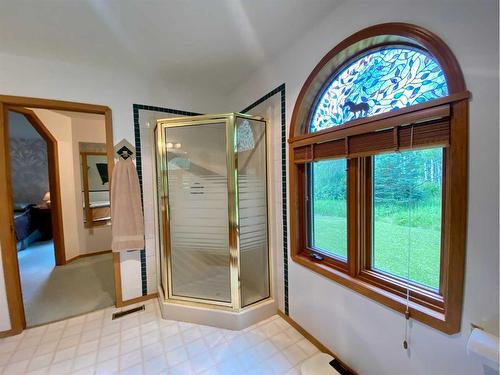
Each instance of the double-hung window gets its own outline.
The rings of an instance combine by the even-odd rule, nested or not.
[[[468,96],[458,64],[447,46],[433,34],[416,26],[401,24],[384,24],[365,29],[342,42],[321,60],[304,85],[296,103],[292,119],[290,137],[291,249],[293,260],[398,311],[450,334],[459,331],[460,323],[465,246],[467,154],[467,120]]]

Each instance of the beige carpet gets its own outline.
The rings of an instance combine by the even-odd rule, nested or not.
[[[36,242],[26,249],[18,253],[20,271],[27,326],[30,327],[82,314],[114,305],[114,283],[112,254],[105,254],[82,258],[63,266],[55,266],[52,240],[43,242]]]

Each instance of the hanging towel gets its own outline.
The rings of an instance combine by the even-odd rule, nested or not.
[[[131,158],[124,160],[120,158],[114,167],[111,184],[112,242],[111,249],[115,252],[144,249],[144,225],[139,183],[137,172]]]

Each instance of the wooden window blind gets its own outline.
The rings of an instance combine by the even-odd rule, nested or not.
[[[445,147],[449,146],[450,140],[450,111],[448,105],[432,108],[422,113],[413,114],[407,114],[388,119],[380,120],[364,126],[339,128],[336,132],[329,132],[329,141],[324,141],[320,138],[316,141],[306,145],[292,144],[295,164],[299,164],[331,158],[344,157],[348,158],[374,155],[387,152],[410,149],[440,146]]]

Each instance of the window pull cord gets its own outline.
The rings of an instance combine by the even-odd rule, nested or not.
[[[408,203],[409,201],[408,210],[408,240],[407,263],[407,274],[406,297],[405,321],[404,330],[404,334],[403,347],[406,351],[408,348],[408,328],[410,316],[409,303],[410,305],[410,274],[411,252],[411,222],[412,218],[411,211],[411,207],[412,187],[410,186]],[[411,126],[410,135],[410,149],[413,149],[413,126]]]
[[[407,269],[406,292],[406,300],[405,319],[404,334],[403,347],[406,351],[408,348],[408,327],[410,316],[409,303],[410,305],[410,274],[411,252],[411,222],[412,218],[411,213],[411,202],[412,190],[410,186],[409,196],[408,219],[408,238],[407,261]]]

